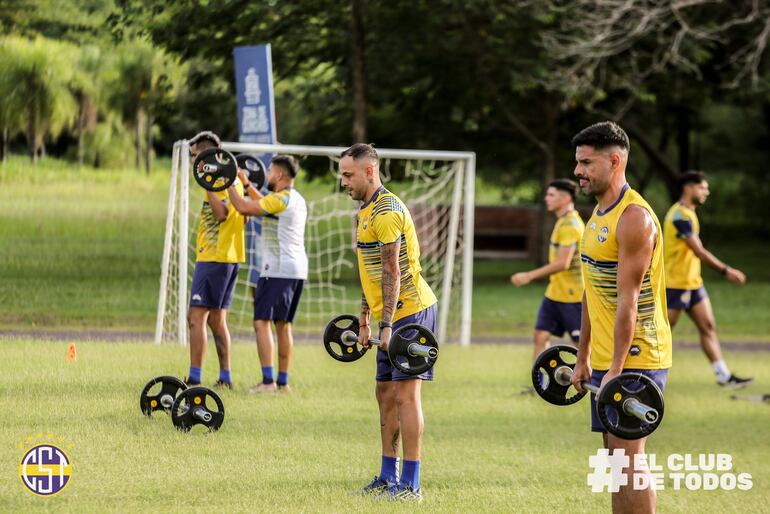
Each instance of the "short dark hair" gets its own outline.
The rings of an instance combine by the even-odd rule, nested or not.
[[[189,146],[197,145],[197,146],[205,148],[212,147],[219,147],[221,143],[219,136],[211,131],[205,130],[200,132],[191,138],[188,142]]]
[[[373,159],[379,163],[379,156],[373,144],[356,143],[341,153],[340,158],[343,158],[349,156],[356,160],[360,158],[365,157]]]
[[[293,156],[287,155],[277,155],[271,159],[270,163],[274,165],[282,167],[286,171],[290,174],[292,178],[295,178],[297,174],[299,169],[299,165],[297,160]]]
[[[602,150],[613,146],[617,146],[626,150],[630,150],[630,142],[627,134],[619,125],[611,121],[606,121],[594,124],[582,130],[572,138],[571,142],[573,147],[584,146],[590,146],[598,150]]]
[[[569,193],[573,201],[575,200],[576,196],[577,188],[577,184],[573,181],[569,179],[555,179],[548,184],[548,187],[552,187],[558,190],[563,191]]]
[[[689,184],[698,184],[707,180],[704,172],[695,170],[690,170],[685,172],[678,176],[676,181],[678,190],[680,195],[682,194],[685,186]]]

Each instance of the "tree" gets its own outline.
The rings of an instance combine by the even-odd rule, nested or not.
[[[23,130],[27,139],[29,153],[33,163],[37,162],[38,154],[47,135],[56,136],[74,121],[77,111],[76,104],[68,87],[71,80],[75,51],[73,46],[39,37],[31,41],[23,38],[11,36],[4,39],[4,52],[12,64],[6,72],[5,82],[10,85],[13,100],[7,102],[6,122],[23,121]],[[12,131],[15,127],[9,126]]]

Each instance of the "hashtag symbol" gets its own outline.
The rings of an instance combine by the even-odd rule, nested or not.
[[[625,455],[624,449],[616,449],[611,456],[608,449],[600,448],[595,455],[589,456],[589,465],[594,471],[587,475],[587,485],[591,486],[592,492],[603,492],[605,489],[611,492],[618,492],[621,486],[627,485],[628,481],[627,475],[622,470],[629,465],[629,457]]]

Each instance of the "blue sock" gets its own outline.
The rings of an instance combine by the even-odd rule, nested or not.
[[[419,488],[419,471],[420,461],[415,461],[403,460],[403,471],[401,479],[401,483],[411,486],[415,490]]]
[[[192,365],[189,369],[189,373],[188,380],[190,382],[201,383],[202,379],[202,369],[200,368],[192,367]]]
[[[391,457],[383,455],[382,458],[381,468],[379,478],[382,482],[383,481],[394,483],[398,483],[398,465],[399,459],[396,457]]]
[[[264,384],[272,384],[274,381],[273,368],[272,366],[268,366],[266,367],[262,367],[263,381]]]
[[[281,372],[279,371],[277,382],[278,387],[279,386],[284,386],[288,384],[288,372]]]
[[[231,383],[231,372],[230,370],[226,370],[220,369],[219,380],[226,383]]]

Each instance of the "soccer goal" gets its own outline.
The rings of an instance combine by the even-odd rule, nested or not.
[[[458,342],[463,345],[470,344],[472,295],[475,154],[469,152],[386,149],[377,148],[381,163],[381,177],[386,186],[403,200],[411,212],[419,237],[423,275],[439,299],[438,342]],[[340,314],[359,314],[361,290],[358,280],[355,247],[354,218],[359,206],[339,186],[336,167],[343,147],[306,146],[225,142],[221,147],[234,153],[287,154],[297,158],[301,168],[307,159],[328,159],[328,180],[313,181],[315,195],[298,188],[307,201],[308,211],[305,239],[309,262],[309,275],[293,326],[296,338],[321,341],[324,327],[329,320]],[[174,143],[155,335],[155,342],[172,341],[184,345],[188,342],[186,317],[189,301],[188,290],[195,264],[195,239],[203,191],[191,180],[189,144],[184,140]],[[253,336],[252,321],[253,305],[246,264],[242,264],[228,320],[231,334]],[[319,195],[317,183],[325,190]]]

